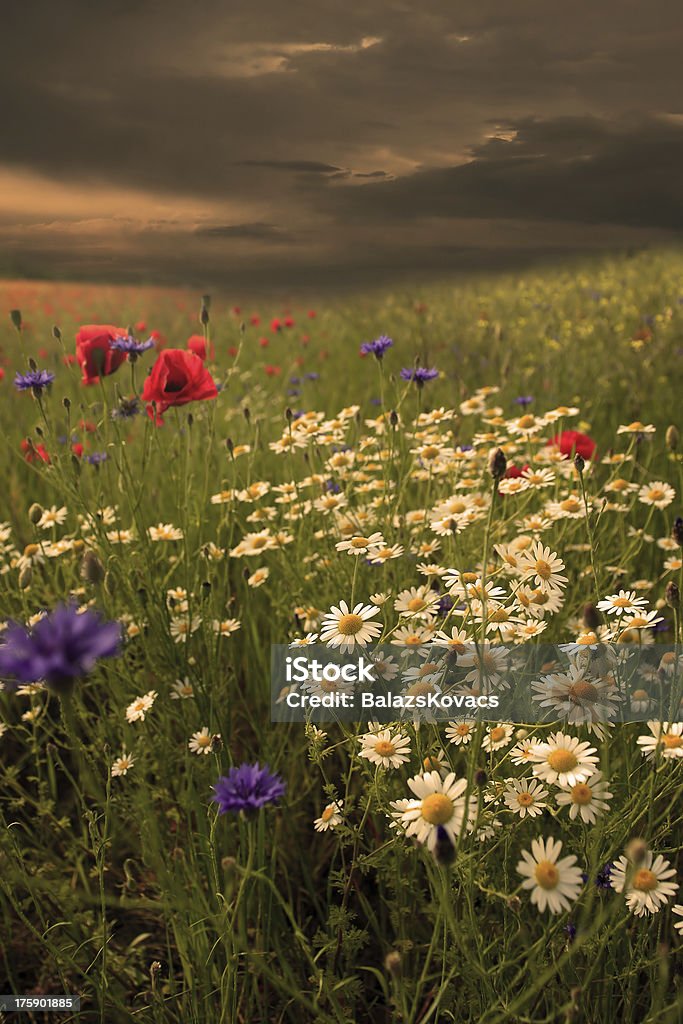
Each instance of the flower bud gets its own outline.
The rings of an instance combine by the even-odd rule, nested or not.
[[[71,400],[67,397],[65,396],[62,400],[62,404],[64,408],[68,411],[71,407]]]
[[[449,867],[454,862],[456,854],[455,847],[448,832],[442,825],[437,825],[437,836],[433,851],[434,861],[441,867]]]
[[[584,605],[583,614],[583,623],[586,628],[590,630],[596,630],[599,626],[601,622],[600,615],[596,606],[592,602],[588,602]]]
[[[234,448],[234,444],[232,438],[228,437],[225,442],[226,447],[228,452],[231,457],[233,456]]]
[[[57,341],[61,341],[62,336],[60,328],[55,324],[52,328],[52,332],[53,336]]]
[[[679,432],[675,425],[670,425],[666,432],[665,439],[667,447],[671,452],[675,452],[677,450],[680,438]]]
[[[499,481],[504,477],[507,467],[507,461],[504,453],[500,447],[493,449],[489,457],[488,468],[490,474],[495,481]]]
[[[19,575],[18,581],[20,589],[25,590],[30,587],[33,577],[33,571],[30,565],[25,565],[22,569]]]
[[[243,415],[247,423],[251,422],[250,421],[251,415],[250,410],[248,406],[244,406],[243,409]]]
[[[580,453],[576,452],[574,459],[574,465],[579,475],[582,475],[585,467],[585,461]]]
[[[43,514],[43,509],[39,503],[33,503],[30,507],[28,511],[28,519],[33,525],[37,525],[41,518]]]
[[[391,410],[390,415],[390,423],[393,428],[396,428],[399,422],[399,418],[398,414],[396,410]]]
[[[105,575],[105,571],[103,565],[94,551],[87,551],[84,556],[81,563],[81,577],[87,582],[93,585],[97,585],[103,582]]]
[[[289,424],[291,422],[293,418],[293,413],[291,409],[292,408],[287,407],[285,411],[285,418]]]
[[[637,867],[643,862],[649,850],[647,842],[639,836],[629,841],[626,847],[625,852],[627,858],[631,864]]]
[[[402,961],[401,954],[395,950],[391,950],[386,956],[384,960],[384,965],[386,972],[393,976],[400,974]]]
[[[674,520],[672,531],[672,537],[680,547],[683,547],[683,518],[679,516]]]
[[[680,590],[677,583],[674,581],[670,581],[667,585],[665,592],[665,600],[667,605],[673,609],[680,609],[681,597]]]
[[[10,311],[10,319],[13,325],[17,331],[21,332],[22,328],[22,317],[20,309],[14,309]]]
[[[477,787],[483,788],[487,784],[488,780],[488,776],[487,772],[483,769],[477,769],[474,774],[474,782]]]

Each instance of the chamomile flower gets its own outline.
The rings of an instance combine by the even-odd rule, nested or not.
[[[341,652],[352,650],[356,645],[364,647],[381,633],[381,625],[370,621],[378,612],[378,608],[360,603],[356,604],[351,610],[345,601],[341,601],[339,606],[333,606],[323,619],[320,635],[320,641],[331,647],[339,647]]]
[[[576,856],[570,855],[558,860],[563,843],[552,838],[536,838],[531,845],[531,852],[524,850],[516,869],[524,878],[522,888],[531,890],[531,901],[542,914],[548,908],[553,915],[571,909],[571,903],[577,899],[582,885],[582,872],[576,865]]]
[[[562,589],[567,583],[567,577],[562,574],[565,564],[559,556],[548,547],[543,545],[540,541],[536,540],[532,542],[531,548],[523,552],[519,559],[520,574],[523,580],[532,579],[539,588],[547,590],[553,590]]]
[[[343,806],[343,801],[339,800],[331,803],[326,806],[319,817],[314,820],[314,827],[317,832],[323,832],[334,828],[343,822],[342,812]]]
[[[629,591],[621,590],[616,594],[609,595],[597,603],[597,610],[606,612],[609,615],[613,615],[617,616],[628,615],[633,616],[640,613],[641,609],[647,606],[647,600],[643,598],[639,598],[635,591]]]
[[[585,781],[596,772],[596,748],[590,746],[588,742],[581,742],[577,737],[573,737],[558,731],[551,735],[547,741],[535,745],[532,758],[533,773],[547,783],[563,786],[572,786]]]
[[[118,777],[126,775],[129,770],[133,767],[135,762],[133,756],[124,750],[121,755],[113,761],[111,768],[111,773],[112,777]]]
[[[655,507],[659,509],[663,509],[669,506],[673,501],[676,496],[675,489],[663,481],[658,481],[642,486],[638,492],[638,500],[643,504]]]
[[[171,524],[160,524],[159,525],[148,529],[148,535],[153,542],[170,541],[178,541],[183,539],[183,532],[180,528],[176,527]]]
[[[445,730],[445,734],[449,742],[457,746],[469,744],[473,736],[476,725],[475,721],[470,720],[468,721],[453,721],[449,722]]]
[[[194,691],[193,686],[188,677],[181,680],[179,679],[174,682],[171,689],[170,698],[174,700],[179,700],[190,699],[194,697]]]
[[[682,919],[674,922],[673,925],[674,929],[680,934],[683,934],[683,905],[677,904],[672,907],[672,913],[680,917]]]
[[[482,749],[491,752],[501,749],[508,745],[513,737],[514,727],[509,724],[500,724],[489,727],[482,741]]]
[[[637,865],[630,863],[626,856],[620,856],[613,866],[610,875],[610,883],[616,892],[625,894],[626,905],[638,917],[656,914],[678,890],[678,885],[672,881],[676,873],[669,862],[660,855],[654,855],[652,851],[647,851],[642,862]]]
[[[213,620],[212,625],[213,632],[222,637],[226,637],[237,631],[241,628],[241,623],[239,619],[229,618],[231,619],[219,620]]]
[[[438,771],[431,771],[408,779],[408,785],[416,798],[405,801],[391,802],[394,809],[392,816],[405,831],[406,836],[414,838],[433,852],[437,839],[437,830],[440,825],[454,845],[463,828],[471,829],[476,819],[477,800],[467,793],[467,779],[457,779],[455,773],[451,772],[443,780]]]
[[[205,726],[200,730],[192,734],[188,743],[188,747],[190,751],[198,755],[206,755],[210,754],[214,737],[209,731],[208,727]]]
[[[266,581],[270,573],[270,569],[266,567],[260,567],[249,576],[247,580],[248,585],[253,588],[257,588],[263,585]]]
[[[663,723],[652,720],[647,723],[651,735],[638,736],[637,743],[644,757],[653,758],[657,752],[666,760],[671,760],[683,758],[683,722]]]
[[[383,547],[385,543],[381,533],[377,532],[368,536],[354,535],[349,539],[338,542],[335,546],[338,551],[347,553],[354,556],[366,555],[372,549]]]
[[[533,817],[540,815],[547,806],[545,799],[548,795],[548,791],[542,787],[541,783],[535,779],[512,779],[503,794],[503,796],[509,810],[517,814],[522,818],[526,816]]]
[[[584,822],[592,824],[609,809],[608,801],[613,798],[613,794],[609,791],[608,784],[604,779],[601,772],[597,771],[584,782],[577,783],[573,785],[565,785],[561,787],[562,791],[556,795],[558,806],[569,806],[569,816],[574,821],[579,814]]]
[[[143,695],[138,697],[126,708],[126,718],[129,723],[144,720],[147,713],[152,707],[158,695],[156,691],[152,690]]]
[[[378,732],[369,732],[357,738],[361,746],[359,756],[366,759],[372,764],[378,765],[384,768],[398,768],[409,760],[410,748],[410,739],[401,732],[392,733],[390,729],[385,729]]]

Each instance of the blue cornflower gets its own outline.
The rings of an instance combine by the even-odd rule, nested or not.
[[[564,926],[564,930],[568,937],[568,942],[572,943],[576,936],[577,930],[576,926],[571,920]]]
[[[383,335],[372,341],[361,344],[359,352],[363,355],[373,354],[378,360],[382,359],[384,354],[389,348],[393,347],[393,340],[387,336]]]
[[[422,387],[425,383],[438,377],[440,372],[436,369],[430,369],[422,367],[406,368],[401,369],[400,376],[403,380],[410,381],[414,381],[418,387]]]
[[[40,392],[54,381],[55,375],[49,371],[43,370],[32,370],[25,374],[16,373],[14,384],[18,391],[31,390],[35,392]]]
[[[123,419],[129,419],[140,413],[142,409],[139,398],[135,397],[129,399],[121,398],[116,409],[112,410],[111,414],[111,418],[116,420]]]
[[[220,814],[229,812],[236,813],[241,811],[247,814],[254,813],[267,804],[277,803],[284,794],[285,786],[279,775],[272,773],[267,765],[261,767],[258,762],[252,765],[245,763],[230,769],[227,776],[221,776],[212,788],[215,794],[211,799],[218,804]]]
[[[102,463],[107,460],[108,456],[107,452],[95,452],[85,456],[85,461],[92,465],[98,465]]]
[[[97,613],[89,609],[79,612],[75,603],[58,605],[29,629],[17,623],[10,623],[3,635],[4,642],[0,645],[0,675],[11,677],[21,683],[43,680],[55,690],[64,691],[79,677],[87,674],[93,669],[98,659],[118,655],[121,647],[121,626],[115,621],[104,622]]]
[[[154,346],[154,340],[151,338],[144,342],[138,342],[133,336],[130,335],[116,338],[110,341],[110,348],[135,356],[140,355]]]
[[[305,374],[305,379],[312,381],[320,380],[320,374],[316,372],[309,372]]]
[[[515,403],[523,407],[530,405],[533,401],[533,396],[520,396],[515,399]]]
[[[291,385],[296,386],[300,384],[301,382],[301,378],[296,376],[292,377],[291,377],[289,382]]]
[[[453,597],[445,593],[440,599],[437,606],[437,610],[438,614],[445,614],[453,609],[454,603]]]

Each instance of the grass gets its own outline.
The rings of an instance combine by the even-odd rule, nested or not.
[[[84,1021],[201,1022],[545,1022],[679,1021],[683,1008],[680,941],[669,899],[658,913],[637,918],[614,889],[596,886],[598,872],[629,849],[638,838],[682,873],[681,765],[674,745],[644,759],[636,738],[650,733],[645,722],[616,726],[601,738],[582,724],[565,730],[595,745],[613,799],[595,823],[571,819],[553,784],[539,817],[518,817],[502,799],[511,779],[531,778],[530,765],[512,763],[509,745],[487,753],[481,724],[468,745],[448,743],[442,724],[396,724],[411,742],[408,762],[386,771],[358,755],[365,725],[306,726],[271,723],[270,648],[314,632],[332,606],[390,593],[375,615],[386,641],[414,623],[393,608],[406,587],[446,588],[439,572],[422,572],[421,563],[476,574],[506,591],[488,606],[546,626],[539,642],[564,643],[586,632],[583,609],[623,589],[637,593],[662,620],[657,631],[633,625],[637,643],[681,644],[679,605],[666,585],[681,581],[681,547],[670,542],[683,484],[676,438],[683,378],[683,254],[665,251],[596,261],[565,269],[348,298],[316,309],[268,307],[235,311],[215,296],[202,328],[197,296],[165,290],[0,282],[1,307],[22,311],[0,329],[2,400],[0,614],[23,623],[71,595],[124,624],[125,650],[78,681],[70,699],[38,686],[0,693],[2,788],[0,796],[0,968],[7,992],[79,993]],[[154,350],[86,388],[73,360],[75,332],[85,323],[135,325],[140,338],[157,331],[157,347],[184,348],[188,335],[206,332],[216,350],[207,367],[221,386],[217,399],[169,409],[158,428],[147,415],[113,419],[121,400],[141,392]],[[473,831],[459,830],[456,861],[446,870],[422,844],[390,825],[394,801],[414,796],[406,781],[434,766],[440,755],[479,806]],[[559,839],[588,877],[570,911],[540,914],[523,888],[516,864],[537,837]],[[522,579],[500,556],[522,537],[538,538],[564,561],[557,611],[523,610],[516,595]],[[210,789],[234,765],[258,760],[283,776],[286,797],[252,817],[216,813]],[[548,466],[550,486],[501,496],[488,471],[490,449],[499,446],[512,466]],[[598,452],[579,475],[571,460],[549,461],[546,439],[571,428],[593,437]],[[341,539],[377,531],[405,552],[379,566],[336,550]],[[445,608],[417,624],[484,637],[470,596],[462,618]],[[476,512],[440,537],[429,525],[453,494]],[[31,360],[57,377],[39,399],[12,386]],[[395,342],[382,361],[358,356],[359,345],[384,333]],[[441,373],[421,389],[399,375],[418,362]],[[675,499],[647,505],[641,492],[658,481],[674,487]],[[321,833],[312,824],[331,803],[341,804],[341,823]],[[618,640],[615,615],[597,614],[596,639]],[[128,721],[126,709],[152,690],[157,695],[143,720]],[[187,744],[203,728],[219,739],[199,756]],[[244,555],[243,538],[267,530],[260,553]],[[172,523],[180,539],[152,540],[149,528]],[[536,742],[561,725],[521,723]],[[135,758],[126,775],[110,774],[123,750]],[[177,680],[189,680],[193,698],[170,699]],[[337,513],[320,505],[331,492],[347,500]],[[573,494],[573,514],[547,511]],[[232,620],[240,627],[222,637],[212,625]],[[514,426],[524,414],[540,420],[524,432]],[[65,508],[63,523],[39,514]],[[542,419],[562,405],[579,411]],[[270,570],[261,586],[252,577],[258,568]]]

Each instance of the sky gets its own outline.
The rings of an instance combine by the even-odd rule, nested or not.
[[[578,253],[676,243],[683,233],[683,18],[679,3],[668,0],[575,0],[570,4],[549,0],[369,0],[342,4],[337,0],[100,0],[9,0],[3,7],[3,58],[0,62],[0,273],[242,287],[359,285],[408,276],[425,277],[559,259]]]

